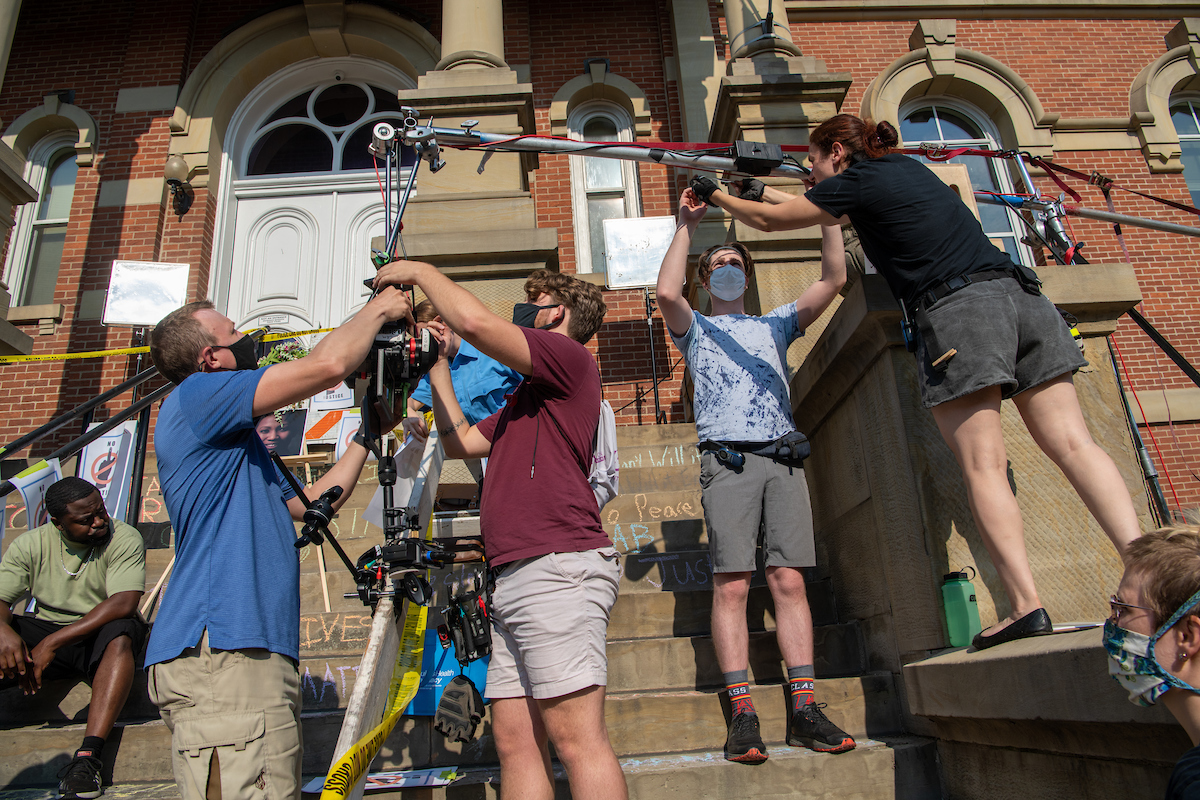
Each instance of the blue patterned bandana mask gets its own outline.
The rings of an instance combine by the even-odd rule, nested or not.
[[[1151,637],[1119,627],[1112,619],[1106,620],[1103,631],[1103,643],[1109,655],[1109,673],[1129,694],[1129,699],[1134,704],[1147,707],[1155,704],[1160,697],[1173,687],[1200,694],[1200,690],[1168,672],[1157,660],[1154,653],[1155,645],[1169,630],[1200,602],[1200,592],[1197,592],[1166,621]]]

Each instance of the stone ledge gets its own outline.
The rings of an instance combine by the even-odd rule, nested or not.
[[[926,717],[1007,720],[1048,720],[1091,723],[1175,724],[1174,719],[1162,705],[1144,709],[1129,702],[1126,694],[1108,674],[1106,653],[1101,642],[1100,627],[1026,639],[978,652],[958,649],[903,666],[903,675],[910,713]]]

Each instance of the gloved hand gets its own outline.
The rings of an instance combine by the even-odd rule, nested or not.
[[[709,205],[713,205],[710,201],[712,194],[720,188],[714,181],[705,176],[696,176],[691,179],[689,185],[693,192],[703,201]]]
[[[477,726],[481,720],[484,712],[484,701],[474,684],[463,675],[455,676],[445,689],[435,714],[434,723],[435,729],[451,741],[467,742],[472,740]]]
[[[738,198],[761,203],[765,189],[765,184],[761,181],[751,178],[747,178],[733,183],[732,185],[737,187],[738,191]]]

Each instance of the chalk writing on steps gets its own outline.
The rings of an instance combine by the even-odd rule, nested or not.
[[[340,613],[332,615],[305,615],[300,618],[300,644],[302,648],[311,648],[317,645],[365,643],[369,638],[372,618],[369,614],[353,613]]]
[[[331,694],[331,702],[335,707],[339,698],[348,698],[353,688],[353,684],[359,669],[359,664],[338,665],[334,667],[325,661],[323,677],[313,676],[310,665],[306,665],[301,679],[303,698],[306,705],[321,704],[327,693]],[[347,673],[351,673],[350,678],[347,678]],[[338,673],[335,679],[334,671]]]
[[[666,445],[660,449],[656,447],[640,448],[634,451],[622,450],[621,469],[634,469],[646,467],[685,466],[691,466],[700,462],[700,455],[697,448],[693,443],[677,445]]]
[[[682,500],[674,504],[658,505],[651,505],[648,496],[644,493],[639,493],[634,496],[634,509],[639,523],[650,521],[676,519],[689,519],[698,517],[698,508],[689,500]],[[621,507],[610,508],[605,514],[604,523],[614,525],[621,522]]]
[[[665,591],[701,591],[711,589],[712,570],[710,557],[707,552],[688,552],[666,553],[643,552],[626,554],[624,560],[625,575],[631,580],[643,580],[656,588],[660,588]],[[656,571],[661,582],[654,580],[653,576]]]
[[[625,526],[618,522],[614,527],[611,537],[614,544],[623,555],[639,550],[644,546],[653,544],[654,538],[649,532],[649,527],[643,524],[631,523]]]

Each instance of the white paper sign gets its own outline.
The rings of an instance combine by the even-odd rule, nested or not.
[[[351,444],[361,425],[361,412],[357,409],[349,409],[344,411],[339,423],[335,448],[335,460],[340,460]],[[372,454],[368,456],[368,461],[376,459]]]
[[[86,446],[78,461],[77,476],[98,487],[110,517],[124,521],[128,503],[133,464],[133,452],[136,435],[137,422],[131,420],[116,428]],[[93,423],[87,430],[91,430],[103,423]]]
[[[49,521],[49,517],[45,506],[44,496],[47,489],[62,478],[61,469],[58,459],[50,459],[39,463],[12,478],[11,482],[21,494],[26,506],[27,516],[27,529],[31,530]]]
[[[355,406],[353,392],[344,382],[335,387],[315,395],[310,399],[310,407],[318,411],[345,409]]]

